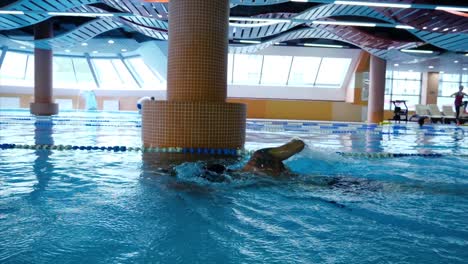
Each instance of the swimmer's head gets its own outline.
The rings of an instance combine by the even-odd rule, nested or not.
[[[425,117],[421,117],[418,119],[418,123],[421,128],[424,124],[425,122]]]

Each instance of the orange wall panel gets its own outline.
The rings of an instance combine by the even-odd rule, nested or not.
[[[250,118],[265,118],[266,114],[266,105],[267,101],[265,100],[260,100],[250,99],[252,100],[246,99],[228,99],[227,101],[231,103],[242,103],[247,105],[247,116]]]
[[[318,120],[332,120],[332,112],[333,102],[325,101],[304,101],[282,100],[267,100],[245,99],[228,99],[229,102],[243,103],[247,105],[247,114],[248,118],[257,118],[280,119],[295,119]]]

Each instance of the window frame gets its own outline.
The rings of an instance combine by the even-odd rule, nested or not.
[[[385,81],[385,85],[386,87],[384,97],[389,99],[387,103],[385,99],[384,98],[384,102],[388,105],[384,106],[385,111],[386,110],[392,110],[393,105],[391,102],[394,98],[395,97],[401,96],[410,97],[418,97],[418,101],[417,105],[421,103],[422,89],[422,72],[411,72],[411,73],[415,74],[417,73],[419,76],[419,78],[407,78],[395,77],[395,72],[409,72],[411,71],[396,71],[392,70],[386,72]],[[397,81],[402,81],[417,82],[419,87],[418,92],[418,94],[400,93],[394,93],[394,82]],[[410,110],[414,110],[414,108],[410,106],[408,106],[409,111]],[[388,83],[389,80],[391,83],[389,88],[387,87]]]

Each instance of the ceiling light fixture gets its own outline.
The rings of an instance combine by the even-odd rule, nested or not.
[[[271,22],[257,23],[252,24],[236,23],[229,23],[230,26],[235,27],[244,27],[249,28],[260,27],[273,25],[281,23],[283,23],[284,22],[269,21]]]
[[[65,12],[47,12],[48,15],[55,16],[67,16],[86,17],[111,17],[115,15],[111,13],[87,13]]]
[[[70,53],[70,50],[68,49],[65,50],[66,53]]]
[[[431,65],[427,67],[430,69],[433,69],[435,67]]]
[[[96,54],[98,53],[98,51],[94,51],[91,53]]]
[[[114,40],[110,40],[109,39],[108,44],[114,44],[116,42]]]
[[[428,28],[426,27],[425,25],[423,28],[424,30]]]
[[[313,24],[333,25],[337,25],[352,26],[372,27],[376,27],[376,24],[374,23],[358,22],[354,22],[336,21],[312,21]]]
[[[121,52],[127,52],[127,49],[121,49]]]
[[[13,10],[0,10],[0,14],[4,14],[17,15],[24,15],[24,12],[23,11]]]
[[[88,43],[85,42],[80,45],[82,46],[88,46]]]
[[[456,32],[457,30],[458,29],[453,29],[452,32]]]
[[[24,46],[20,46],[21,49],[26,49],[26,47]]]
[[[436,27],[431,30],[435,31],[439,29],[440,28]]]
[[[455,59],[454,63],[458,63],[460,61],[456,60]]]
[[[251,44],[258,44],[262,43],[260,41],[252,40],[239,40],[240,43]]]
[[[415,50],[407,49],[404,49],[400,50],[401,52],[410,53],[417,53],[426,54],[430,54],[434,53],[434,51],[428,50]]]
[[[467,71],[468,69],[468,68],[462,68],[462,70]]]
[[[468,8],[464,7],[447,6],[436,6],[435,8],[436,10],[451,11],[468,12]]]
[[[400,8],[409,8],[413,5],[410,4],[406,4],[390,3],[380,3],[374,2],[354,1],[335,1],[334,4],[348,5],[363,6],[383,7]]]
[[[242,17],[230,17],[229,20],[232,21],[242,21],[261,22],[265,22],[288,23],[292,21],[289,19],[278,19],[264,18],[260,18]]]
[[[395,28],[404,29],[416,29],[414,27],[406,25],[396,25]]]
[[[333,48],[342,48],[345,46],[340,45],[324,44],[319,44],[309,43],[305,43],[302,45],[309,47],[316,47]]]
[[[397,67],[400,65],[397,63],[395,63],[394,66]]]

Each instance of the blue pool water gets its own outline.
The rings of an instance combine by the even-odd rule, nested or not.
[[[196,176],[202,165],[199,161],[176,166],[176,175],[169,175],[160,169],[160,164],[152,161],[153,155],[136,152],[10,149],[0,150],[0,263],[299,263],[468,263],[468,127],[442,126],[426,126],[421,129],[413,124],[377,127],[359,124],[298,122],[287,123],[249,120],[246,148],[250,150],[282,144],[294,137],[301,137],[307,144],[306,149],[286,162],[287,166],[301,176],[289,179],[272,179],[252,175],[227,183],[212,183]],[[54,118],[52,127],[48,119],[36,119],[21,111],[0,111],[0,144],[37,144],[91,146],[120,146],[135,147],[141,144],[139,116],[133,113],[93,113],[65,112]],[[414,156],[395,158],[375,158],[363,153],[443,154],[441,158]],[[362,153],[358,157],[340,156],[337,152]],[[243,157],[233,168],[241,166],[247,157]]]

